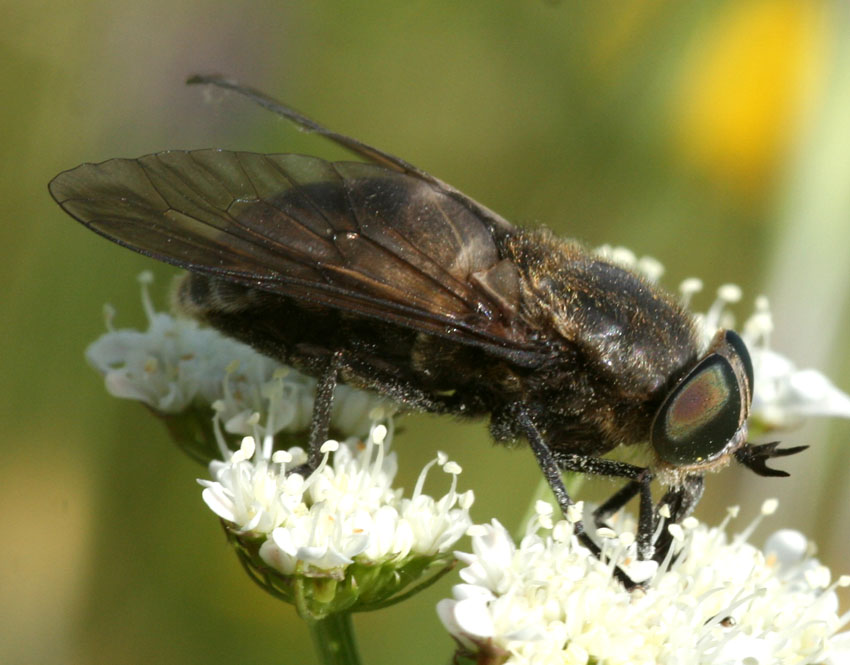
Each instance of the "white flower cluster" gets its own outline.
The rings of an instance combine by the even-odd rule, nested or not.
[[[107,389],[113,396],[141,401],[161,414],[177,414],[195,405],[205,407],[217,403],[226,431],[239,435],[253,434],[251,419],[270,410],[276,413],[272,433],[305,431],[310,425],[316,381],[255,351],[250,347],[191,320],[156,311],[146,289],[153,276],[147,272],[140,275],[143,306],[148,322],[147,330],[113,329],[110,311],[107,318],[108,332],[90,345],[86,352],[87,361],[104,375]],[[344,386],[338,386],[335,393],[331,424],[344,433],[362,434],[369,430],[369,412],[378,405],[389,410],[389,403],[375,395]]]
[[[769,341],[774,326],[767,298],[759,295],[755,302],[755,310],[739,331],[750,352],[754,373],[752,416],[765,427],[780,428],[794,426],[807,416],[825,416],[850,417],[850,396],[840,390],[822,373],[813,369],[798,370],[793,362],[770,348]],[[741,289],[735,285],[729,284],[719,287],[715,301],[706,314],[697,314],[696,319],[707,345],[718,328],[735,328],[735,319],[728,306],[741,300]],[[693,292],[687,289],[697,285],[698,280],[688,280],[682,284],[682,292],[687,297]]]
[[[546,510],[542,512],[518,547],[499,522],[473,527],[472,552],[456,554],[467,566],[459,572],[464,583],[454,586],[452,598],[439,602],[438,613],[445,626],[466,652],[496,654],[491,662],[542,665],[585,665],[592,662],[610,665],[793,665],[850,662],[849,633],[835,634],[850,621],[850,614],[838,617],[835,587],[850,584],[847,576],[830,585],[830,571],[807,556],[807,542],[799,532],[782,531],[770,539],[764,552],[745,542],[756,523],[730,541],[721,527],[711,529],[690,518],[672,529],[677,541],[678,558],[664,562],[645,584],[645,589],[629,592],[612,575],[615,562],[628,571],[634,543],[628,531],[607,533],[606,553],[610,560],[601,562],[578,544],[567,521],[552,525]],[[765,503],[763,515],[775,510],[775,502]]]
[[[199,480],[207,506],[224,521],[229,538],[252,578],[279,598],[294,603],[303,616],[315,619],[335,612],[368,609],[387,604],[448,571],[454,564],[451,549],[472,523],[469,512],[474,493],[456,490],[460,467],[441,453],[423,469],[409,498],[393,486],[397,469],[396,454],[389,451],[394,405],[374,395],[344,386],[336,386],[331,421],[332,429],[352,436],[343,443],[327,440],[320,449],[324,457],[316,469],[306,469],[306,451],[283,442],[305,440],[311,422],[316,381],[255,352],[251,348],[191,321],[156,312],[147,293],[150,274],[141,275],[143,304],[148,320],[147,331],[110,330],[86,350],[89,362],[103,373],[110,394],[144,402],[164,417],[178,444],[194,457],[208,463],[212,480]],[[423,492],[427,476],[435,465],[451,477],[448,491],[437,500]]]
[[[850,396],[835,387],[827,377],[813,369],[798,370],[792,361],[770,348],[769,339],[774,327],[767,298],[759,295],[755,301],[755,310],[738,331],[748,348],[753,363],[755,380],[751,416],[766,428],[794,426],[807,416],[825,416],[850,417]],[[706,313],[693,313],[705,349],[719,328],[735,329],[735,318],[729,306],[741,301],[743,291],[732,283],[718,288],[716,299]],[[636,271],[652,282],[657,281],[663,273],[663,265],[650,257],[638,257],[627,248],[605,246],[595,250],[600,256]],[[703,289],[702,280],[691,278],[682,282],[679,288],[686,306],[690,304],[692,296]]]
[[[456,484],[461,468],[441,453],[423,469],[410,498],[402,497],[402,490],[393,488],[397,465],[395,453],[388,451],[390,432],[384,424],[375,424],[364,444],[355,438],[341,444],[331,440],[323,445],[324,459],[315,471],[306,476],[295,468],[307,461],[301,448],[272,452],[270,436],[259,448],[252,437],[245,437],[239,451],[224,453],[226,461],[210,463],[212,480],[198,480],[204,487],[203,498],[212,511],[232,525],[234,530],[265,539],[259,550],[260,557],[272,568],[285,575],[296,573],[340,573],[356,560],[380,563],[413,555],[430,556],[447,552],[472,524],[468,510],[474,500],[472,491],[458,493]],[[422,492],[430,468],[436,465],[452,477],[449,491],[437,500]]]

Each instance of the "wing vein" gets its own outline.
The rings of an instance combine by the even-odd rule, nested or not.
[[[322,218],[330,229],[333,229],[333,225],[323,210],[313,198],[306,193],[300,183],[294,180],[288,172],[280,167],[277,163],[270,159],[269,155],[263,155],[265,160],[272,165],[272,167],[288,181],[294,191],[298,191],[310,204],[318,216]]]
[[[334,172],[340,177],[349,212],[358,230],[358,240],[399,261],[413,269],[417,275],[424,277],[440,291],[446,294],[453,299],[467,305],[466,301],[450,289],[438,278],[414,264],[391,249],[373,239],[363,230],[369,226],[358,214],[358,207],[352,198],[350,188],[346,185],[349,181],[338,169],[337,163],[331,163]],[[424,256],[420,251],[394,229],[392,223],[388,222],[382,211],[376,211],[383,223],[384,229],[391,233],[412,251]],[[452,275],[429,257],[425,256],[426,260],[440,272],[442,278],[456,281]],[[424,302],[415,294],[407,292],[407,297],[419,302]],[[459,321],[458,317],[453,317],[452,321]]]
[[[241,223],[230,214],[228,210],[213,209],[215,216],[224,217],[232,223],[225,226],[220,226],[213,224],[206,220],[200,219],[197,216],[175,206],[176,202],[174,202],[164,195],[154,182],[147,169],[151,168],[139,160],[138,162],[151,186],[167,206],[167,210],[161,212],[158,216],[168,219],[165,213],[169,211],[173,211],[192,219],[197,222],[224,235],[230,236],[242,242],[248,241],[243,235],[233,230],[238,229],[262,241],[263,237]],[[180,182],[201,198],[197,191],[179,174]],[[196,247],[202,247],[205,245],[195,242],[191,243]],[[157,161],[165,167],[158,154]],[[169,169],[170,175],[175,173],[174,169]],[[215,244],[223,245],[223,241],[219,240]],[[235,248],[231,247],[229,251],[236,252]],[[267,243],[262,243],[264,247],[268,248]],[[235,274],[230,271],[223,271],[229,274]],[[216,250],[221,255],[222,249]],[[184,242],[190,241],[184,238]]]

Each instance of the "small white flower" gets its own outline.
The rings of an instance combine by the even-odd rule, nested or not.
[[[113,329],[109,312],[107,316],[108,332],[89,346],[85,354],[89,363],[104,375],[107,389],[114,396],[141,401],[161,414],[174,415],[196,406],[203,408],[216,404],[226,431],[239,436],[256,434],[256,419],[273,434],[280,432],[302,432],[308,429],[311,419],[316,381],[255,351],[250,347],[191,320],[156,311],[149,297],[147,286],[151,280],[150,272],[140,275],[143,305],[148,321],[148,330]],[[372,394],[341,385],[336,388],[331,424],[341,432],[361,435],[368,431],[371,410],[379,406],[389,413],[394,409],[390,403]],[[267,417],[272,412],[276,415],[273,421]]]
[[[812,664],[826,662],[837,663],[836,654],[848,654],[848,634],[837,634],[850,620],[850,616],[838,617],[835,587],[846,583],[845,577],[830,586],[829,571],[799,550],[801,535],[785,531],[772,540],[765,553],[745,541],[765,512],[739,536],[729,539],[722,528],[710,528],[692,519],[680,526],[678,558],[660,565],[641,590],[629,592],[612,576],[615,563],[627,570],[633,552],[632,543],[614,539],[603,541],[607,560],[600,561],[577,543],[567,522],[529,534],[517,546],[497,521],[471,529],[473,553],[457,553],[466,566],[460,573],[463,583],[453,588],[453,597],[439,602],[438,613],[447,630],[469,651],[499,652],[508,655],[508,664],[599,662],[614,665]]]
[[[613,246],[606,244],[596,248],[594,252],[603,259],[618,264],[623,267],[634,271],[640,274],[652,283],[656,282],[660,279],[664,272],[664,266],[656,258],[649,256],[645,256],[639,257],[630,249],[620,246]]]
[[[754,313],[746,320],[740,333],[749,350],[753,365],[755,381],[753,388],[752,416],[766,428],[795,426],[804,418],[810,416],[830,416],[850,418],[850,396],[840,390],[823,374],[813,369],[798,370],[793,362],[770,348],[769,341],[774,327],[767,299],[761,296],[756,299]],[[728,284],[717,291],[719,295],[707,314],[697,316],[707,344],[718,327],[734,327],[735,320],[727,306],[740,299],[740,290]]]
[[[295,449],[269,457],[267,444],[257,447],[252,437],[246,437],[239,451],[225,454],[227,460],[210,463],[211,480],[201,480],[204,502],[235,531],[262,541],[259,553],[262,559],[280,573],[291,575],[297,571],[340,575],[356,560],[375,564],[411,556],[432,556],[447,553],[471,525],[468,509],[471,503],[471,494],[457,492],[457,472],[451,461],[442,467],[450,476],[449,491],[437,500],[422,492],[429,471],[437,462],[436,458],[424,468],[411,497],[405,497],[393,485],[397,467],[396,454],[387,450],[392,436],[384,424],[376,424],[365,443],[353,438],[343,443],[323,447],[324,457],[318,468],[306,477],[293,468],[303,461],[303,451]]]

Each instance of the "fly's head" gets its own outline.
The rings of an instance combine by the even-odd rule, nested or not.
[[[659,473],[675,483],[684,476],[720,469],[735,459],[762,476],[786,476],[786,472],[769,468],[766,463],[770,458],[784,456],[804,450],[806,446],[783,449],[778,448],[778,443],[755,445],[747,442],[747,419],[751,408],[754,378],[752,361],[743,340],[732,330],[719,330],[715,336],[707,352],[664,398],[652,422],[650,440]]]

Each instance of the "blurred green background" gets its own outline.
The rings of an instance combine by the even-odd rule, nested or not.
[[[687,276],[701,276],[708,288],[696,305],[707,306],[717,285],[732,281],[744,287],[743,318],[760,291],[771,297],[777,322],[774,347],[850,389],[848,314],[850,219],[850,5],[843,1],[733,0],[722,2],[378,1],[359,3],[318,0],[239,2],[218,0],[30,2],[0,1],[2,84],[2,226],[2,453],[0,492],[4,528],[0,562],[0,663],[312,663],[308,633],[290,608],[267,597],[246,579],[194,482],[205,471],[179,455],[158,423],[140,405],[108,398],[97,375],[83,363],[83,349],[103,331],[102,303],[117,305],[119,326],[143,324],[135,274],[150,267],[159,275],[154,295],[164,304],[171,270],[105,242],[69,220],[49,198],[45,185],[54,174],[83,162],[174,148],[217,147],[343,156],[331,147],[241,100],[183,86],[187,74],[220,72],[267,91],[332,127],[401,155],[518,222],[542,223],[592,244],[618,243],[663,261],[671,289]],[[846,554],[850,540],[850,423],[819,421],[782,436],[790,443],[812,443],[811,451],[781,463],[794,474],[787,480],[760,479],[740,467],[712,477],[698,515],[713,521],[732,503],[744,505],[741,528],[769,495],[782,498],[781,511],[756,536],[789,525],[817,540],[822,558],[836,573],[850,572]],[[462,485],[477,493],[474,517],[515,526],[538,479],[530,453],[491,447],[483,426],[417,416],[396,440],[407,487],[438,444],[463,465]],[[449,593],[451,580],[392,610],[355,617],[366,663],[446,663],[453,646],[436,619],[434,602]]]

